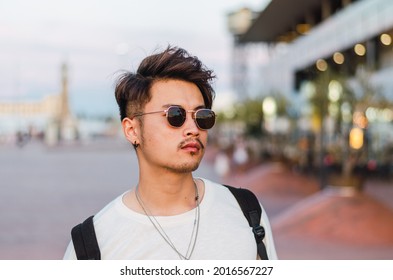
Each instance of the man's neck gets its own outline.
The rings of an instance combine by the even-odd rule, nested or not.
[[[202,197],[204,188],[202,182],[195,182],[191,173],[187,174],[174,174],[163,176],[140,176],[141,179],[135,189],[130,192],[123,200],[126,205],[133,210],[142,213],[143,210],[140,204],[136,198],[136,192],[138,192],[139,198],[152,214],[156,216],[164,216],[180,214],[192,210],[196,205],[196,196],[198,195],[200,200]]]

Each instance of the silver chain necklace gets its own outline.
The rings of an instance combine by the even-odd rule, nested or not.
[[[136,187],[135,193],[137,200],[139,204],[150,221],[154,227],[161,236],[165,241],[178,255],[180,259],[185,260],[189,260],[194,250],[198,234],[199,228],[200,215],[199,202],[199,195],[197,186],[194,180],[195,192],[195,202],[196,200],[195,215],[193,225],[193,229],[191,235],[190,240],[187,251],[185,255],[179,252],[154,215],[152,215],[150,210],[146,206],[140,197],[139,192],[139,186]]]

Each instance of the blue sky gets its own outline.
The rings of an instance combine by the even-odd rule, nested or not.
[[[230,58],[232,39],[226,27],[226,14],[245,6],[260,11],[267,0],[202,0],[198,1],[164,0],[146,0],[142,1],[130,0],[86,0],[82,1],[72,0],[63,1],[37,0],[0,0],[0,100],[29,100],[38,99],[45,95],[58,93],[60,88],[60,65],[66,61],[69,67],[70,87],[70,100],[73,112],[91,115],[116,114],[116,106],[113,96],[113,85],[119,70],[135,70],[142,58],[158,48],[163,48],[170,44],[182,47],[198,57],[210,68],[214,69],[218,77],[215,87],[217,94],[217,103],[227,100],[231,94],[230,81]]]

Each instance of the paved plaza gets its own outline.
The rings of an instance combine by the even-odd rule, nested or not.
[[[131,147],[121,140],[99,140],[91,143],[78,144],[49,148],[38,143],[29,143],[22,148],[8,145],[0,146],[0,259],[61,259],[70,238],[70,229],[89,215],[94,214],[115,197],[129,189],[137,181],[138,175],[136,156]],[[292,207],[308,199],[308,204],[312,205],[312,199],[320,199],[315,180],[294,174],[274,164],[269,164],[249,173],[239,174],[221,181],[235,185],[250,186],[258,195],[271,219],[273,225],[283,219],[282,214],[291,211]],[[280,258],[287,259],[393,259],[393,245],[366,246],[332,242],[328,239],[302,238],[302,234],[284,234],[275,231],[277,249]],[[388,183],[376,185],[369,183],[366,188],[367,192],[388,208],[387,213],[393,209],[393,188]],[[202,176],[215,180],[221,180],[214,171],[211,156],[207,156],[195,175]]]

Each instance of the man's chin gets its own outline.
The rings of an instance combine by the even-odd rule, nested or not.
[[[197,170],[200,164],[200,162],[196,162],[198,163],[188,164],[183,164],[175,166],[169,167],[167,167],[167,169],[173,172],[181,174],[194,172],[195,171]]]
[[[199,163],[188,167],[184,167],[181,169],[180,170],[181,173],[188,173],[193,172],[197,170],[199,166]]]

